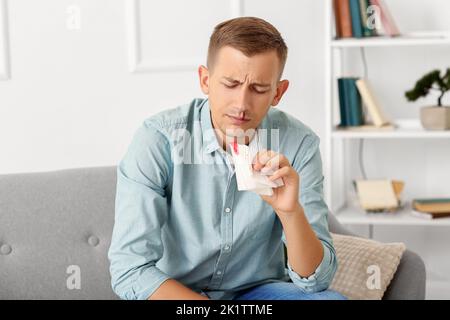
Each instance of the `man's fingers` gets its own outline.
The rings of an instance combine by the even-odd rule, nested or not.
[[[266,165],[267,162],[273,157],[277,155],[278,154],[271,150],[263,150],[259,152],[258,152],[253,160],[253,167],[255,170],[259,170]]]
[[[282,157],[280,154],[277,154],[266,162],[266,164],[262,167],[263,168],[259,171],[263,174],[269,175],[275,173],[273,172],[277,170],[280,168],[280,164]]]
[[[268,178],[272,181],[273,181],[279,178],[281,178],[286,176],[290,174],[290,167],[285,166],[285,167],[279,169],[274,172],[275,173]]]
[[[270,174],[281,167],[283,167],[289,165],[289,161],[287,159],[284,155],[273,152],[272,154],[267,153],[262,156],[261,160],[258,160],[258,163],[254,167],[255,170],[261,170],[261,173],[266,174]]]

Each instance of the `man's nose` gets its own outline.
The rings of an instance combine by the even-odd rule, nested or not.
[[[240,90],[237,98],[236,105],[236,113],[237,111],[241,117],[242,115],[242,113],[246,112],[248,109],[249,103],[248,98],[249,100],[249,90],[243,86]]]

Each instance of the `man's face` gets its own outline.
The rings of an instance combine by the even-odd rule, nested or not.
[[[203,66],[199,67],[199,72],[202,91],[209,96],[211,115],[214,128],[219,130],[223,138],[228,137],[240,136],[249,129],[256,129],[259,125],[271,106],[276,106],[289,85],[287,80],[279,81],[280,67],[280,62],[275,50],[266,52],[248,57],[238,50],[227,46],[219,50],[215,59],[213,69],[209,70]]]

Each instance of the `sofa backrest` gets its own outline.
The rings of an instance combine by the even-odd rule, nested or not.
[[[109,248],[114,220],[114,207],[116,176],[116,167],[105,167],[74,169],[48,172],[0,175],[0,299],[117,299],[111,288],[107,252]]]

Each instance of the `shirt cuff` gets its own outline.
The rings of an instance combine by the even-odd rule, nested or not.
[[[162,283],[171,278],[154,265],[145,269],[139,276],[135,282],[133,286],[133,292],[136,300],[146,300],[160,287]]]
[[[288,271],[289,276],[293,282],[295,284],[299,287],[306,292],[314,292],[321,291],[327,289],[331,281],[333,275],[336,268],[333,265],[333,260],[330,249],[322,243],[323,247],[323,257],[321,262],[314,272],[314,273],[307,277],[303,277],[294,271],[288,261],[287,263]]]

